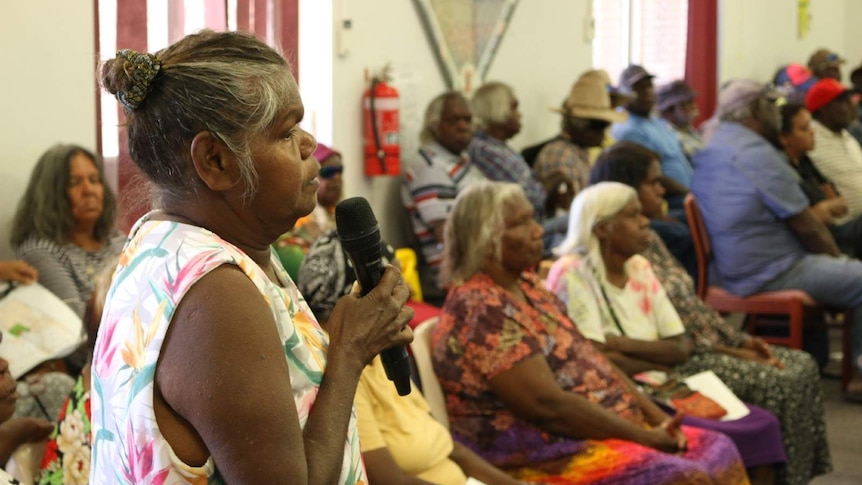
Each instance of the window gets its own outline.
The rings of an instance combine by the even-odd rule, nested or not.
[[[118,47],[136,46],[151,53],[160,50],[188,34],[206,28],[218,30],[251,30],[271,45],[282,44],[280,17],[283,4],[290,3],[278,0],[125,0],[119,3],[115,0],[99,0],[99,39],[100,57],[103,61],[113,56]],[[102,90],[100,104],[102,154],[106,159],[117,157],[120,153],[118,132],[119,112],[113,96]],[[123,16],[145,13],[145,22],[123,23]],[[120,35],[124,39],[118,42],[118,27],[122,23],[124,29]],[[129,38],[139,41],[129,44]],[[118,7],[127,10],[118,13]]]
[[[98,0],[98,49],[101,62],[115,56],[117,48],[129,48],[144,52],[158,51],[190,33],[206,28],[218,31],[233,30],[250,31],[271,45],[281,45],[293,58],[289,59],[295,70],[298,26],[297,21],[297,0]],[[121,126],[124,120],[122,112],[113,96],[103,91],[98,99],[99,149],[105,163],[106,175],[118,193],[120,202],[120,228],[125,231],[146,209],[146,193],[136,178],[137,171],[130,160]]]
[[[593,40],[593,67],[605,69],[616,84],[622,70],[629,64],[639,64],[657,76],[654,84],[659,85],[684,78],[685,70],[687,35],[688,0],[592,0],[592,9],[595,34]]]

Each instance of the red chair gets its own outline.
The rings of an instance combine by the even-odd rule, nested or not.
[[[735,296],[723,289],[709,284],[709,268],[713,255],[710,240],[698,205],[693,194],[689,193],[685,198],[684,205],[695,247],[698,265],[697,293],[702,300],[721,313],[748,313],[748,332],[753,334],[759,323],[765,326],[776,326],[774,322],[757,321],[759,316],[770,315],[787,316],[788,321],[776,325],[788,326],[788,336],[763,336],[764,340],[772,344],[782,345],[796,349],[802,349],[803,328],[806,317],[824,315],[824,309],[805,292],[800,290],[788,290],[760,293],[746,297]]]
[[[803,331],[806,319],[816,317],[819,324],[825,325],[828,309],[821,306],[802,290],[786,290],[760,293],[746,297],[735,296],[720,287],[709,285],[709,268],[713,255],[709,236],[706,230],[700,209],[693,194],[689,192],[684,201],[684,206],[694,243],[698,265],[697,294],[703,301],[720,313],[748,313],[748,332],[755,335],[757,327],[787,327],[788,333],[787,337],[775,336],[762,336],[763,340],[771,344],[781,345],[796,349],[802,349]],[[845,312],[842,327],[843,354],[842,369],[842,389],[846,390],[852,372],[850,355],[849,312]],[[767,320],[763,316],[786,316],[788,321]]]

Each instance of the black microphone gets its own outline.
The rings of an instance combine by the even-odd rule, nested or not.
[[[377,220],[367,200],[361,197],[354,197],[343,200],[335,206],[335,214],[337,234],[343,248],[348,255],[353,264],[356,277],[361,286],[361,295],[365,296],[377,285],[384,271],[382,258],[381,239]],[[399,395],[404,396],[411,392],[410,375],[410,366],[405,346],[397,346],[385,350],[380,354],[388,379],[393,381]]]

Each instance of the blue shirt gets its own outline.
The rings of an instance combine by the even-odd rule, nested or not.
[[[808,202],[791,167],[768,141],[753,131],[737,123],[722,122],[704,151],[694,155],[694,174],[691,189],[697,199],[712,245],[714,255],[713,268],[717,283],[731,293],[746,296],[757,292],[766,284],[788,270],[794,262],[805,256],[807,252],[796,235],[786,224],[785,220],[800,213],[808,207]]]
[[[521,186],[534,209],[534,217],[540,221],[544,219],[545,207],[547,196],[545,189],[533,175],[532,171],[520,154],[516,152],[503,142],[481,131],[477,131],[468,148],[468,153],[472,164],[477,168],[490,180],[515,183]]]
[[[644,146],[659,154],[663,174],[688,188],[691,184],[693,169],[684,152],[675,134],[656,118],[647,118],[629,113],[629,117],[625,122],[613,125],[611,132],[613,137],[619,141],[629,141]]]

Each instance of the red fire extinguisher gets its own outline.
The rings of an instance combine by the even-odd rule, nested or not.
[[[370,88],[365,91],[363,98],[364,154],[365,173],[369,176],[382,175],[400,175],[399,112],[399,97],[396,89],[379,78],[374,76],[371,81]]]

